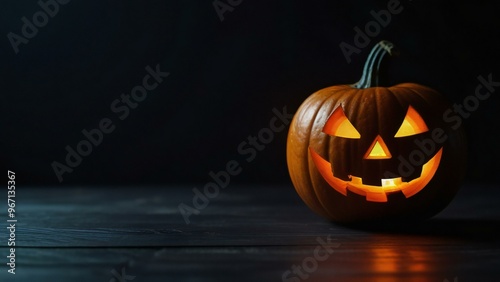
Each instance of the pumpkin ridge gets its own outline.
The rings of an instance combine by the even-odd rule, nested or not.
[[[324,95],[328,97],[319,96],[323,99],[317,107],[312,118],[307,128],[307,143],[305,147],[305,155],[304,166],[306,166],[308,171],[307,175],[304,179],[307,183],[306,187],[307,191],[304,191],[304,187],[300,189],[302,193],[306,195],[312,192],[314,194],[310,196],[310,200],[314,202],[313,206],[318,208],[312,210],[317,210],[322,214],[327,215],[327,217],[332,217],[332,216],[321,202],[317,192],[315,188],[314,182],[312,178],[312,168],[311,161],[309,155],[309,149],[311,142],[311,138],[314,125],[320,110],[324,104],[331,96],[335,95],[335,91],[331,91],[331,95]],[[321,90],[314,93],[317,95],[321,94]],[[330,86],[322,91],[330,90]],[[311,97],[311,100],[315,100],[315,97]]]
[[[409,88],[410,91],[414,93],[427,103],[427,104],[432,105],[433,103],[434,102],[430,101],[431,100],[427,98],[430,96],[423,94],[417,89],[413,88]],[[426,91],[428,91],[427,89]]]
[[[331,214],[330,211],[321,200],[322,197],[319,196],[317,191],[316,188],[320,189],[320,185],[316,185],[315,182],[312,177],[313,174],[311,170],[316,168],[314,162],[311,162],[311,160],[308,153],[307,161],[308,165],[308,178],[310,181],[311,186],[317,201],[318,201],[323,209],[323,212],[327,214],[330,218],[335,218],[334,214]],[[312,130],[312,126],[316,121],[319,112],[325,104],[329,100],[336,94],[333,90],[331,94],[324,98],[324,100],[322,101],[320,106],[316,112],[314,118],[312,119],[311,132]],[[312,134],[309,134],[307,148],[309,148],[311,143]],[[330,141],[331,137],[329,135],[325,134],[327,136],[323,137],[329,141]],[[334,109],[335,105],[333,105]],[[325,142],[328,143],[330,142]]]
[[[356,121],[360,121],[364,122],[363,114],[364,116],[365,112],[361,109],[363,104],[363,93],[368,90],[364,89],[356,89],[356,96],[351,102],[352,105],[356,105],[356,107],[352,106],[349,110],[351,111],[355,110],[356,114],[355,117]],[[356,155],[357,151],[355,146],[351,146],[350,150],[349,155]],[[344,154],[342,162],[351,164],[350,163]],[[351,171],[353,169],[351,165],[349,165],[347,169]],[[363,135],[360,136],[363,138]]]

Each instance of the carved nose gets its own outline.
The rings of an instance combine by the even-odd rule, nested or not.
[[[392,158],[392,156],[387,146],[380,135],[377,135],[377,136],[367,151],[364,156],[364,159],[388,159]]]

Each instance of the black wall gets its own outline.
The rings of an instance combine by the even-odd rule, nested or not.
[[[51,165],[55,161],[64,164],[67,144],[73,148],[84,138],[81,131],[97,128],[102,118],[109,118],[115,127],[72,172],[63,174],[63,184],[72,185],[86,184],[187,183],[208,181],[208,172],[223,170],[229,160],[237,160],[243,169],[234,182],[289,183],[285,156],[286,130],[278,134],[250,163],[237,150],[238,145],[267,125],[273,114],[272,109],[286,107],[292,114],[307,96],[325,86],[357,82],[370,48],[381,39],[391,40],[401,50],[401,56],[394,60],[389,70],[392,83],[415,82],[427,85],[440,91],[453,103],[461,103],[465,97],[474,94],[478,76],[492,74],[493,80],[500,81],[499,57],[500,37],[497,5],[495,1],[401,1],[402,12],[392,16],[391,21],[348,63],[339,47],[340,42],[353,43],[355,25],[363,29],[373,18],[369,11],[387,9],[387,1],[343,1],[317,0],[243,1],[230,12],[225,12],[221,21],[211,1],[74,1],[59,5],[59,11],[25,44],[20,44],[16,55],[8,36],[10,31],[22,37],[23,17],[31,21],[41,6],[35,1],[8,1],[2,2],[0,32],[1,108],[0,125],[1,165],[17,172],[20,183],[42,185],[59,183]],[[498,147],[499,89],[464,121],[469,141],[468,179],[486,182],[497,173],[496,161],[500,156]],[[170,75],[122,120],[109,108],[113,101],[142,82],[148,65],[154,68],[157,64]]]

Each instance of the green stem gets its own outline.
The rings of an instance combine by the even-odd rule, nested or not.
[[[365,63],[362,76],[360,80],[351,86],[360,89],[365,89],[371,87],[382,85],[386,81],[383,81],[383,75],[382,71],[381,64],[386,54],[393,56],[397,56],[399,54],[397,50],[391,42],[382,40],[374,46],[369,55]]]

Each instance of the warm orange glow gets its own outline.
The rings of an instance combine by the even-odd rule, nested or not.
[[[442,154],[443,148],[441,148],[435,155],[434,157],[424,164],[422,169],[421,176],[408,182],[407,186],[401,189],[406,198],[413,196],[426,186],[430,181],[433,177],[439,166]]]
[[[369,148],[364,157],[364,159],[390,159],[392,156],[387,146],[380,135],[378,135],[375,139],[372,144]]]
[[[415,249],[415,247],[407,249],[402,249],[387,247],[379,247],[373,249],[370,257],[372,261],[371,266],[376,273],[396,273],[400,272],[416,274],[427,271],[431,268],[430,261],[428,255],[428,253],[423,250]],[[393,281],[399,281],[398,279]],[[415,281],[421,281],[420,279]]]
[[[381,179],[382,185],[384,187],[395,187],[402,184],[402,178],[400,177],[397,178]]]
[[[347,196],[346,186],[346,182],[340,179],[333,176],[333,169],[330,163],[324,159],[311,148],[310,149],[310,154],[318,170],[325,180],[327,181],[329,185],[343,195]]]
[[[357,139],[361,138],[359,133],[345,115],[345,114],[341,106],[338,106],[337,108],[331,115],[328,119],[323,129],[323,132],[330,135],[335,136],[347,138]]]
[[[395,137],[402,137],[409,136],[421,133],[428,131],[426,124],[422,118],[415,109],[411,106],[409,106],[407,113],[399,129],[395,135]]]
[[[345,181],[334,176],[332,164],[324,159],[311,148],[309,148],[310,154],[313,161],[320,174],[331,187],[340,193],[346,196],[348,190],[359,195],[365,196],[367,201],[380,202],[387,202],[387,193],[400,191],[408,198],[414,195],[423,189],[430,181],[433,177],[439,166],[443,149],[442,147],[428,162],[423,165],[420,177],[414,179],[408,182],[403,182],[401,178],[402,177],[386,179],[381,179],[381,186],[363,184],[362,177],[350,176],[351,181]]]

